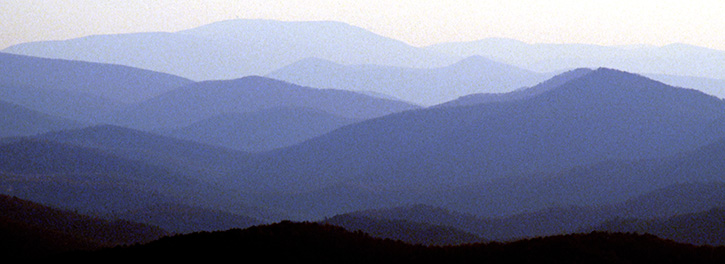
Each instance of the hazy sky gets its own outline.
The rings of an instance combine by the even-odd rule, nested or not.
[[[725,1],[715,0],[702,1],[634,0],[538,1],[530,0],[475,1],[379,0],[358,0],[346,1],[308,0],[293,1],[223,0],[172,1],[164,0],[0,0],[0,49],[14,44],[32,41],[68,39],[87,35],[155,31],[177,31],[218,21],[239,18],[256,18],[296,21],[305,20],[332,20],[345,22],[418,46],[451,41],[467,41],[493,37],[513,38],[531,43],[585,43],[609,45],[649,44],[656,45],[683,43],[725,50]]]

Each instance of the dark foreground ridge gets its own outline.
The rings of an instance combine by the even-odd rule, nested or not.
[[[121,245],[127,245],[151,242],[161,237],[168,236],[169,233],[156,227],[122,220],[110,221],[84,215],[69,211],[56,209],[32,202],[0,194],[0,256],[9,258],[22,257],[40,257],[75,250],[90,250]]]
[[[407,244],[397,241],[373,238],[361,232],[349,232],[339,227],[314,223],[296,223],[284,221],[276,224],[217,232],[202,232],[165,238],[143,245],[120,247],[93,252],[79,252],[61,255],[66,258],[121,259],[137,259],[141,257],[185,258],[194,257],[274,261],[356,263],[402,262],[407,263],[421,262],[452,263],[482,262],[493,263],[698,263],[723,263],[725,259],[725,247],[696,246],[677,243],[648,235],[594,232],[586,234],[564,235],[505,243],[474,244],[450,247],[429,247]]]

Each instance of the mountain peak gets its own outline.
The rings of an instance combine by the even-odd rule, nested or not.
[[[490,59],[483,56],[477,55],[472,55],[474,56],[467,57],[453,64],[449,67],[459,68],[461,67],[465,68],[472,67],[491,67],[492,65],[496,65],[500,67],[506,66],[513,67],[513,66],[506,65]]]
[[[556,88],[567,83],[568,82],[582,77],[594,71],[588,68],[578,68],[557,75],[551,78],[540,83],[535,86],[523,88],[511,93],[519,93],[523,95],[525,94],[531,96],[539,94]]]
[[[283,87],[294,89],[301,88],[312,89],[316,89],[318,88],[305,87],[285,81],[258,75],[250,75],[239,78],[230,80],[213,80],[200,82],[185,86],[187,88],[193,88],[195,89],[200,85],[213,89],[220,89],[220,87],[236,89],[240,87],[251,88],[257,89],[263,87]]]
[[[258,26],[256,27],[274,28],[275,26],[280,27],[291,27],[297,25],[301,27],[313,25],[328,27],[341,27],[360,28],[340,21],[322,20],[300,21],[285,21],[266,19],[231,19],[229,20],[219,21],[204,25],[195,28],[179,31],[182,32],[192,32],[201,29],[217,28],[230,29],[234,28],[243,29]]]
[[[600,67],[596,69],[593,72],[597,74],[620,74],[635,75],[640,76],[640,75],[633,73],[620,70],[612,68]]]
[[[572,82],[579,81],[583,81],[587,82],[589,87],[598,87],[605,88],[609,90],[613,88],[618,88],[620,89],[626,87],[633,88],[638,87],[647,90],[652,89],[675,88],[638,74],[616,69],[600,67],[590,72],[572,80]]]
[[[667,106],[674,116],[679,111],[679,115],[694,114],[698,113],[693,106],[697,106],[705,112],[700,113],[707,116],[702,118],[716,118],[710,114],[721,114],[725,112],[722,100],[714,96],[708,95],[697,90],[675,87],[648,78],[638,74],[609,68],[599,68],[541,94],[547,100],[554,100],[560,103],[566,101],[570,104],[585,105],[599,109],[608,109],[612,111],[629,107],[636,107],[641,111],[664,111],[661,109],[655,110],[656,106]]]

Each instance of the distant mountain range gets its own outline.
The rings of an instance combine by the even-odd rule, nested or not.
[[[223,175],[229,176],[235,174],[234,169],[238,167],[232,164],[247,157],[249,154],[231,149],[206,145],[186,140],[180,140],[147,132],[109,125],[105,125],[78,129],[61,131],[43,134],[28,140],[45,141],[68,146],[102,152],[110,156],[133,162],[138,162],[164,170],[176,176],[195,178],[200,176],[196,172],[204,171],[203,181],[214,182]]]
[[[28,87],[34,89],[40,89],[70,92],[95,96],[109,101],[123,103],[130,103],[142,101],[172,90],[183,85],[190,84],[190,80],[164,73],[138,69],[126,66],[57,59],[49,59],[17,55],[5,53],[0,53],[0,85],[12,87]],[[73,100],[72,96],[65,100]]]
[[[505,92],[534,84],[558,73],[577,68],[591,68],[608,67],[641,74],[674,86],[696,89],[723,98],[725,75],[720,64],[725,58],[725,52],[680,44],[664,46],[615,47],[574,44],[530,44],[508,39],[491,39],[462,43],[445,43],[423,48],[412,47],[402,42],[377,35],[363,29],[337,22],[286,22],[266,20],[231,20],[173,33],[158,32],[94,36],[68,40],[25,43],[6,48],[3,52],[22,55],[123,65],[181,76],[198,81],[207,80],[236,79],[251,75],[268,76],[312,87],[375,92],[390,95],[421,105],[439,104],[468,94]],[[111,99],[115,96],[136,96],[115,93],[99,95]],[[153,93],[164,86],[150,86],[147,93]],[[138,84],[130,82],[128,86],[132,87]]]
[[[590,229],[600,231],[630,233],[646,233],[656,235],[659,237],[685,243],[697,245],[725,245],[725,208],[721,207],[702,212],[681,215],[674,217],[645,220],[639,219],[615,219],[601,224]]]
[[[281,185],[285,182],[301,182],[294,189],[313,189],[336,183],[345,182],[366,186],[385,186],[389,188],[417,188],[424,189],[460,186],[502,177],[527,173],[553,172],[576,166],[589,165],[612,159],[637,159],[662,157],[694,149],[714,142],[722,137],[725,103],[721,100],[693,90],[679,89],[636,75],[608,69],[598,69],[532,98],[501,103],[449,108],[436,108],[404,112],[350,125],[292,147],[271,152],[265,162],[247,170],[261,173],[249,176],[274,185]]]
[[[343,65],[324,60],[312,58],[300,61],[275,71],[266,76],[312,87],[332,88],[356,91],[369,91],[391,95],[402,100],[428,106],[452,100],[458,97],[474,93],[502,93],[525,87],[532,86],[548,78],[554,74],[542,74],[500,63],[478,56],[472,56],[451,65],[435,68],[405,68],[388,66],[366,65]]]
[[[523,213],[506,217],[486,218],[481,222],[478,234],[486,238],[500,240],[512,240],[522,238],[581,232],[589,232],[593,230],[609,231],[610,230],[596,228],[604,223],[620,219],[638,219],[643,221],[654,218],[666,219],[679,217],[683,215],[708,211],[712,208],[722,207],[725,203],[720,200],[724,197],[725,184],[721,181],[708,183],[675,184],[640,195],[619,203],[589,206],[567,206],[542,209],[538,211]],[[684,196],[677,196],[685,193],[690,190],[699,191],[701,195]],[[698,231],[693,229],[684,228],[680,230],[684,233],[693,233]],[[685,243],[692,243],[692,240],[676,240]],[[694,235],[690,238],[698,237],[703,238],[708,236]],[[691,224],[696,226],[698,221],[692,220]],[[658,195],[665,195],[656,199],[651,198]],[[668,228],[664,222],[661,228]],[[708,196],[713,198],[709,199],[701,199]]]
[[[507,216],[519,213],[540,210],[547,207],[590,206],[618,203],[645,193],[674,184],[705,182],[723,182],[721,170],[725,169],[725,164],[719,157],[725,153],[725,142],[721,140],[702,148],[667,158],[635,160],[614,160],[548,174],[502,178],[483,183],[453,188],[424,196],[420,201],[430,204],[487,217]],[[658,217],[687,212],[684,208],[697,208],[701,210],[710,209],[691,205],[675,206],[676,202],[664,199],[678,197],[699,197],[697,193],[713,193],[695,189],[698,191],[682,192],[670,198],[667,193],[658,198],[651,199],[652,203],[635,206],[630,212],[632,216],[637,215],[643,217]],[[670,204],[669,211],[656,211],[655,204]],[[703,201],[712,201],[706,196],[699,199]],[[642,215],[640,212],[649,212],[650,215]]]
[[[52,131],[57,131],[67,129],[80,128],[82,124],[75,121],[34,111],[30,109],[21,106],[6,102],[0,100],[0,137],[30,136]]]
[[[267,78],[253,76],[235,80],[196,83],[179,77],[117,65],[50,59],[4,54],[0,54],[0,64],[4,65],[0,71],[0,97],[7,102],[37,113],[34,117],[13,113],[6,107],[5,112],[9,115],[3,136],[22,136],[84,125],[109,124],[120,125],[162,133],[213,145],[220,145],[250,151],[263,151],[295,144],[353,122],[419,107],[379,96],[338,90],[304,87]],[[219,118],[235,121],[224,126],[214,126],[213,122],[222,122]],[[40,120],[38,116],[53,117],[53,122]],[[278,113],[279,109],[290,109]]]
[[[344,118],[313,109],[307,108],[282,107],[261,110],[247,113],[230,113],[217,115],[182,128],[161,131],[159,133],[178,138],[190,140],[212,145],[251,152],[260,152],[294,145],[331,131],[340,127],[360,121],[359,119]]]
[[[669,185],[685,182],[722,181],[720,158],[725,111],[724,101],[696,91],[671,87],[638,75],[607,69],[592,70],[535,96],[504,102],[455,107],[414,110],[348,125],[297,145],[253,156],[235,164],[246,185],[268,186],[278,190],[258,201],[304,219],[338,214],[342,212],[413,202],[424,202],[477,215],[504,216],[555,206],[611,204]]]
[[[565,259],[580,262],[594,255],[609,260],[672,260],[672,256],[720,257],[719,248],[678,244],[648,235],[601,233],[606,232],[637,232],[697,245],[723,245],[725,198],[725,52],[684,45],[621,47],[561,44],[530,44],[499,38],[418,48],[339,22],[284,22],[265,20],[230,20],[182,31],[92,36],[68,40],[19,44],[0,52],[0,195],[0,211],[0,252],[43,253],[90,249],[152,240],[167,234],[187,234],[162,239],[152,243],[88,253],[64,253],[66,257],[207,252],[248,256],[274,250],[274,256],[293,256],[296,261],[340,254],[360,261],[374,251],[399,260],[463,260],[464,256],[501,256],[500,260],[534,260],[544,262]],[[283,220],[312,221],[324,224],[283,222],[262,226]]]
[[[552,78],[531,87],[525,87],[517,89],[513,91],[501,93],[472,93],[435,106],[438,107],[443,107],[473,105],[482,103],[501,102],[523,99],[534,96],[559,86],[569,81],[580,77],[593,70],[586,68],[579,68],[557,75]],[[720,80],[703,78],[655,74],[644,74],[643,76],[656,80],[675,87],[694,89],[721,98],[725,98],[725,80]]]
[[[85,93],[47,88],[37,88],[29,86],[4,85],[0,83],[0,95],[4,101],[10,102],[37,112],[56,116],[86,124],[90,124],[103,123],[113,112],[118,111],[127,105],[126,104],[116,101]]]
[[[213,179],[203,179],[201,174],[179,168],[171,169],[154,165],[161,162],[172,168],[176,163],[159,161],[159,155],[147,154],[158,159],[147,162],[132,158],[144,150],[114,149],[108,147],[83,147],[81,142],[61,143],[57,140],[39,139],[24,139],[0,145],[0,185],[2,193],[57,207],[93,215],[109,220],[122,219],[161,227],[170,232],[186,233],[207,230],[220,230],[232,228],[241,228],[266,222],[255,217],[265,218],[274,215],[266,210],[251,207],[244,204],[244,199],[230,199],[239,193],[237,189],[234,193],[217,185]],[[147,149],[154,149],[158,146],[147,146]],[[68,142],[73,139],[65,136]],[[186,154],[180,151],[179,156]]]
[[[108,117],[128,104],[142,101],[172,90],[184,85],[192,83],[190,80],[167,74],[138,69],[125,66],[54,59],[49,59],[0,53],[0,96],[1,100],[22,106],[35,111],[49,115],[53,115],[87,124],[104,123],[108,121]]]
[[[549,76],[474,56],[427,68],[379,65],[367,62],[353,66],[328,59],[306,58],[267,76],[248,76],[236,79],[195,82],[181,77],[117,65],[30,57],[0,53],[0,138],[0,192],[36,202],[113,219],[123,219],[157,225],[172,232],[184,233],[246,227],[282,220],[333,220],[350,227],[418,244],[465,243],[479,239],[508,239],[628,225],[693,243],[718,239],[685,240],[688,236],[663,232],[662,226],[683,226],[685,214],[695,223],[717,219],[722,202],[725,162],[725,101],[688,87],[691,83],[718,94],[719,79],[653,74],[642,75],[606,68],[577,68],[544,80]],[[407,204],[427,204],[436,209],[412,208],[428,213],[438,222],[422,222],[414,218],[379,219],[373,215],[343,214]],[[168,34],[221,38],[212,26],[198,31]],[[442,221],[444,214],[465,224]],[[218,24],[237,28],[240,21]],[[394,229],[409,230],[408,234],[392,234]],[[475,230],[471,221],[487,223]],[[341,24],[321,22],[324,28]],[[672,86],[645,76],[677,84]],[[422,109],[416,103],[435,106]]]
[[[203,183],[143,162],[126,159],[94,149],[43,140],[21,139],[21,140],[0,146],[3,158],[0,162],[0,170],[3,174],[2,181],[5,193],[56,207],[71,209],[86,213],[91,212],[104,213],[149,205],[149,204],[175,202],[191,202],[190,198],[182,199],[184,194],[195,196],[211,188]]]
[[[681,76],[658,74],[642,74],[645,76],[662,82],[673,86],[680,87],[696,89],[705,93],[716,96],[720,98],[725,98],[725,79],[717,79],[697,77]]]
[[[410,46],[402,42],[380,36],[360,28],[338,22],[286,22],[267,20],[230,20],[173,33],[162,32],[92,36],[62,41],[50,41],[21,44],[6,48],[2,52],[34,56],[126,65],[138,68],[168,73],[199,81],[206,80],[235,79],[250,75],[263,75],[300,60],[312,57],[324,59],[344,64],[370,64],[409,67],[432,67],[454,63],[458,58]]]
[[[425,49],[448,54],[452,56],[466,57],[476,55],[483,56],[504,63],[535,71],[546,72],[576,68],[594,68],[603,67],[614,68],[630,72],[700,77],[723,80],[725,76],[725,70],[722,66],[722,61],[725,61],[725,51],[716,50],[682,44],[673,44],[660,47],[649,46],[627,47],[589,45],[583,44],[528,44],[517,40],[492,38],[475,41],[465,42],[442,43],[430,46]]]
[[[471,42],[443,43],[423,48],[412,47],[402,42],[380,36],[360,28],[337,22],[287,22],[267,20],[228,20],[178,32],[160,32],[91,36],[68,40],[24,43],[7,48],[2,52],[22,55],[125,65],[138,68],[168,73],[199,81],[206,80],[235,79],[250,75],[266,75],[285,67],[310,58],[316,58],[355,69],[365,65],[374,65],[424,69],[443,67],[472,56],[481,56],[505,64],[536,72],[546,73],[561,72],[576,68],[591,68],[606,67],[644,74],[650,77],[661,76],[679,76],[691,79],[686,83],[665,81],[668,77],[656,79],[672,85],[698,89],[723,98],[721,81],[725,79],[725,73],[720,64],[725,58],[725,51],[715,50],[681,44],[673,44],[661,47],[648,46],[626,47],[577,44],[531,44],[509,39],[485,39]],[[516,89],[507,87],[488,87],[487,92]],[[345,87],[317,86],[326,88],[347,89]],[[334,84],[338,81],[315,80]]]
[[[236,228],[246,228],[251,226],[263,224],[264,221],[250,217],[234,214],[224,211],[194,207],[182,204],[170,204],[157,204],[146,207],[141,207],[130,210],[115,212],[103,216],[104,218],[115,219],[120,219],[157,226],[171,233],[181,234],[205,231],[213,231],[226,230]]]
[[[288,107],[299,107],[313,109],[346,118],[359,119],[365,119],[383,116],[392,113],[419,108],[411,104],[374,97],[348,91],[310,88],[268,78],[255,76],[238,79],[223,81],[209,81],[190,84],[138,104],[132,105],[119,112],[112,123],[147,130],[169,128],[181,128],[218,115],[230,113],[248,113],[271,108]]]
[[[581,68],[562,73],[531,87],[523,87],[510,92],[494,93],[472,93],[444,103],[434,106],[437,107],[445,107],[468,106],[487,103],[503,102],[527,99],[556,88],[572,80],[577,79],[591,72],[591,69]]]
[[[278,116],[298,116],[267,129],[267,138],[274,139],[271,131],[305,120],[304,115],[329,117],[326,113],[335,112],[335,116],[374,118],[342,125],[303,142],[291,142],[269,152],[253,154],[194,142],[212,143],[202,139],[206,135],[223,132],[224,126],[208,126],[186,136],[186,141],[117,126],[97,126],[85,129],[51,132],[31,139],[8,139],[1,146],[13,158],[4,160],[7,182],[28,177],[14,185],[17,193],[31,189],[87,190],[82,186],[60,187],[63,178],[40,185],[33,178],[59,173],[78,178],[78,182],[100,173],[120,182],[131,181],[90,201],[108,203],[120,211],[171,202],[219,210],[260,219],[313,219],[357,210],[421,202],[482,216],[512,215],[554,206],[611,204],[680,182],[721,181],[722,132],[725,130],[725,102],[694,90],[674,88],[635,74],[610,69],[578,70],[560,75],[529,90],[535,93],[501,102],[421,109],[402,103],[349,92],[313,89],[261,77],[194,83],[136,105],[128,110],[148,125],[194,124],[192,121],[219,117],[229,112],[270,111],[269,108],[294,106],[307,108],[272,108],[295,112]],[[218,146],[247,140],[255,122],[246,121],[226,130],[236,132]],[[91,209],[99,204],[86,204],[89,201],[36,196],[42,202],[65,202],[66,207]],[[130,204],[122,199],[126,195],[118,192],[134,193],[136,197],[149,197],[150,203]],[[323,124],[308,120],[303,126],[321,128]],[[154,181],[139,186],[138,179]],[[283,135],[296,129],[278,130]]]
[[[449,226],[442,226],[419,222],[415,222],[399,219],[385,219],[346,215],[339,215],[331,218],[327,218],[319,223],[342,227],[350,231],[361,231],[374,237],[395,240],[415,245],[438,246],[445,246],[467,244],[486,242],[475,234],[468,233]]]
[[[363,222],[370,224],[366,230],[376,230],[386,225],[385,221],[400,221],[404,223],[433,225],[447,227],[477,235],[484,239],[502,241],[581,232],[589,232],[593,230],[617,232],[637,232],[654,234],[684,243],[716,245],[725,245],[717,228],[722,217],[721,210],[710,208],[720,208],[724,207],[725,185],[722,181],[715,183],[677,184],[632,198],[624,202],[609,205],[554,207],[531,212],[502,217],[482,217],[423,204],[352,212],[339,216],[350,223]],[[708,225],[713,229],[708,233]]]

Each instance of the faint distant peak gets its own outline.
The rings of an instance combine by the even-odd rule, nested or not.
[[[494,64],[499,65],[503,65],[503,63],[498,62],[483,56],[479,55],[474,55],[465,58],[451,65],[453,67],[457,66],[472,65],[490,65]]]
[[[466,43],[480,45],[482,44],[487,45],[509,45],[509,46],[513,45],[517,46],[524,45],[532,45],[530,44],[519,40],[508,38],[497,38],[493,37],[495,38],[487,38],[476,40],[464,42],[460,42],[462,43]],[[456,43],[454,42],[450,42],[448,43],[444,43],[433,45],[433,46],[450,44],[451,43]]]
[[[657,48],[657,46],[649,44],[632,44],[628,45],[620,45],[614,46],[612,47],[617,48],[625,50],[635,50],[648,49],[652,49]]]
[[[326,111],[307,106],[275,106],[271,107],[262,109],[248,113],[255,114],[276,114],[281,115],[294,116],[302,114],[307,114],[326,115],[333,116],[341,118],[345,118]]]
[[[271,78],[257,75],[243,76],[245,77],[229,80],[220,80],[204,81],[199,83],[224,83],[244,85],[275,85],[280,86],[278,85],[293,86],[298,86],[298,85],[281,80]]]
[[[92,134],[110,134],[108,133],[115,134],[148,134],[142,131],[124,127],[116,125],[106,124],[101,124],[73,130],[69,130],[60,132],[61,133],[69,133]]]
[[[509,38],[497,38],[493,37],[495,38],[487,38],[480,40],[479,41],[479,42],[483,42],[501,44],[506,44],[525,45],[530,45],[530,44],[523,41],[518,40]]]
[[[315,57],[308,57],[303,59],[302,59],[295,62],[288,66],[305,67],[307,66],[312,67],[327,67],[325,68],[340,67],[344,65],[332,61]]]
[[[239,78],[236,80],[243,81],[273,81],[284,82],[279,80],[278,80],[262,76],[258,75],[248,75],[250,76],[245,76],[241,78]]]
[[[554,89],[571,81],[582,77],[594,71],[594,70],[587,68],[578,68],[557,75],[532,87],[527,87],[511,92],[511,94],[519,94],[521,98],[536,95]]]
[[[443,208],[426,204],[418,203],[414,204],[410,204],[401,206],[399,207],[389,209],[392,210],[401,210],[418,211],[437,212],[441,213],[450,214],[451,212],[450,210]]]
[[[585,75],[590,75],[593,77],[622,77],[637,78],[650,79],[639,74],[629,72],[621,70],[610,68],[603,67],[600,67]]]
[[[700,53],[700,52],[707,53],[719,53],[724,51],[722,50],[714,49],[705,47],[697,46],[689,44],[681,43],[672,43],[661,47],[662,50],[671,51],[677,51],[681,52],[684,51]]]
[[[374,91],[364,90],[357,90],[359,91],[354,91],[354,92],[368,96],[374,97],[376,98],[394,101],[398,101],[406,103],[406,104],[415,105],[415,103],[407,101],[403,99],[384,93]]]
[[[320,21],[286,21],[263,19],[235,19],[231,20],[220,21],[185,30],[179,31],[177,33],[194,35],[206,37],[232,37],[241,32],[253,32],[256,34],[263,33],[267,35],[271,34],[275,34],[293,36],[303,32],[310,34],[316,32],[322,34],[327,34],[330,32],[336,32],[341,34],[355,32],[370,32],[365,29],[342,22],[322,20]]]
[[[567,71],[557,75],[549,79],[544,81],[536,86],[530,88],[541,87],[546,87],[551,88],[559,86],[564,84],[568,82],[579,78],[594,71],[594,70],[587,68],[579,68]],[[523,89],[529,89],[528,87]]]

